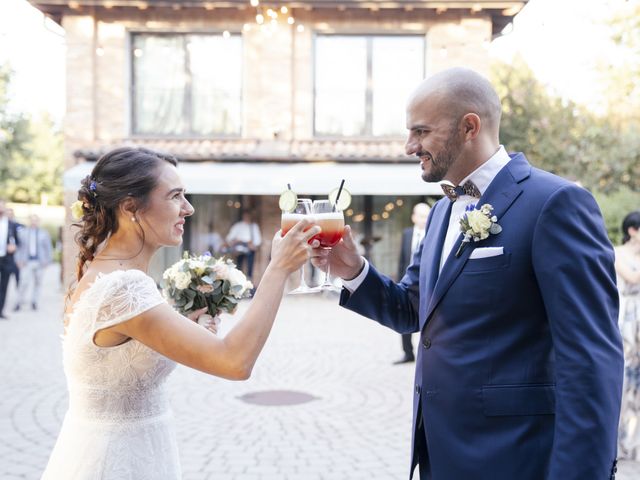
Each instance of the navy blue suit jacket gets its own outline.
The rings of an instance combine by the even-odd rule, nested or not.
[[[577,480],[610,478],[615,456],[623,373],[622,345],[617,325],[618,296],[615,283],[614,256],[598,206],[589,192],[552,174],[531,167],[523,154],[515,154],[489,186],[477,205],[491,204],[503,232],[467,246],[459,258],[454,257],[462,238],[458,238],[440,273],[438,268],[451,208],[448,198],[441,199],[431,211],[422,248],[398,284],[371,268],[362,285],[353,294],[343,289],[340,304],[399,332],[422,332],[416,368],[411,472],[420,463],[421,479],[448,480],[476,479],[499,480]],[[475,247],[504,247],[504,254],[488,258],[468,259]]]

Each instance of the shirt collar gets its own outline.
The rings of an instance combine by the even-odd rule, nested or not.
[[[489,185],[500,171],[510,160],[510,158],[505,149],[501,144],[499,150],[484,163],[461,181],[459,185],[463,185],[469,180],[473,182],[479,190],[481,194],[484,194]]]

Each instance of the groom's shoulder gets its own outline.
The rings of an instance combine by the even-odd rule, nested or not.
[[[550,172],[536,167],[532,167],[530,176],[526,184],[525,188],[533,192],[537,195],[544,197],[549,197],[560,191],[569,193],[586,192],[586,190],[577,182],[572,181]]]

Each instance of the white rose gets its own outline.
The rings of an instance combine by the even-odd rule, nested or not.
[[[189,260],[189,269],[193,271],[198,275],[200,276],[204,274],[206,267],[205,263],[199,260],[195,260],[191,259],[193,260]]]
[[[229,268],[226,264],[220,262],[215,264],[212,268],[213,271],[216,275],[218,279],[220,279],[224,280],[228,279],[230,269]]]
[[[240,285],[244,285],[247,281],[247,279],[243,272],[237,269],[229,269],[228,275],[228,279],[232,286]]]
[[[173,280],[175,277],[176,272],[177,274],[177,270],[175,265],[165,270],[165,271],[163,275],[163,279],[168,280]]]
[[[175,276],[174,281],[176,288],[180,289],[181,290],[188,288],[191,282],[191,277],[190,273],[186,272],[177,272]]]
[[[467,218],[469,225],[475,234],[482,234],[488,232],[491,225],[491,220],[485,215],[479,211],[475,210],[467,213]]]
[[[483,214],[487,215],[491,213],[493,209],[492,205],[488,204],[485,204],[481,206],[480,210]]]

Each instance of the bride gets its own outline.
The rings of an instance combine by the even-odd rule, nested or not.
[[[152,255],[162,246],[175,246],[181,244],[185,219],[195,211],[185,197],[185,191],[177,171],[175,158],[142,148],[120,148],[105,154],[96,164],[90,176],[83,180],[77,198],[83,202],[83,214],[76,240],[80,248],[77,273],[78,283],[71,295],[66,309],[63,348],[64,367],[69,389],[69,409],[42,480],[174,480],[182,478],[171,415],[162,384],[177,362],[213,375],[234,380],[247,379],[272,327],[282,296],[286,278],[308,259],[308,240],[321,230],[303,219],[281,239],[279,233],[274,237],[270,262],[250,306],[243,317],[224,339],[214,335],[216,327],[212,320],[205,329],[194,322],[204,309],[186,318],[178,314],[164,301],[147,272]]]

